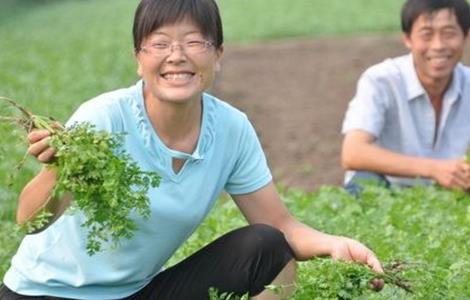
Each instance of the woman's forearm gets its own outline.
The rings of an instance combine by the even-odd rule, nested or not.
[[[56,183],[56,172],[50,169],[44,168],[25,186],[20,195],[18,201],[18,205],[16,219],[18,224],[22,225],[31,220],[41,211],[45,208],[48,211],[53,214],[50,220],[51,222],[57,219],[70,204],[70,197],[68,196],[63,199],[58,200],[51,197],[51,193]]]
[[[289,244],[294,252],[296,259],[301,261],[310,259],[313,257],[329,256],[332,252],[331,243],[334,238],[334,236],[318,231],[292,218],[288,223],[285,224],[281,230],[283,231]]]

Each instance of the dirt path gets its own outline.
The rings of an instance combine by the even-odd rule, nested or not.
[[[407,53],[398,35],[380,36],[328,38],[274,42],[243,46],[227,45],[222,66],[222,71],[214,87],[215,94],[246,112],[256,128],[266,153],[276,181],[285,185],[303,188],[311,191],[324,184],[341,184],[343,172],[339,162],[341,141],[340,129],[343,116],[348,103],[354,93],[357,80],[361,73],[369,66],[385,59]],[[470,51],[466,52],[464,62],[470,63]]]

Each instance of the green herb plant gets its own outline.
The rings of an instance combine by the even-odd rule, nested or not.
[[[145,219],[150,217],[150,205],[147,193],[149,189],[157,187],[160,182],[160,177],[156,172],[142,171],[134,160],[122,150],[123,134],[114,134],[104,131],[95,130],[94,126],[88,123],[75,124],[66,129],[51,118],[33,114],[13,100],[4,97],[0,97],[4,101],[15,108],[20,112],[20,116],[0,116],[0,121],[8,121],[25,128],[28,132],[34,128],[46,129],[51,132],[50,146],[55,149],[55,159],[46,165],[47,168],[55,170],[57,174],[57,181],[51,193],[51,199],[61,201],[67,192],[73,197],[69,213],[83,214],[85,218],[82,226],[88,230],[86,250],[88,254],[92,255],[103,249],[102,244],[109,241],[113,247],[117,247],[121,238],[131,238],[137,228],[135,217],[139,216]],[[39,230],[47,225],[54,215],[44,208],[34,219],[26,223],[25,228],[29,233]]]
[[[302,286],[299,286],[294,295],[294,299],[340,299],[344,300],[349,299],[357,299],[366,295],[370,295],[381,290],[380,279],[386,285],[397,287],[408,293],[413,293],[411,286],[411,282],[402,275],[410,268],[411,264],[398,261],[394,261],[384,265],[384,274],[379,274],[362,264],[342,261],[335,261],[331,259],[317,259],[307,263],[310,265],[305,271],[299,273],[299,282],[302,282]]]
[[[247,292],[246,294],[245,294],[241,296],[236,295],[235,293],[223,292],[219,292],[218,289],[212,287],[208,289],[209,296],[209,300],[249,300],[250,298]]]
[[[386,285],[394,286],[408,293],[413,294],[411,281],[402,275],[416,264],[409,263],[397,260],[388,263],[384,265],[384,273],[377,273],[366,266],[358,263],[341,261],[335,261],[331,259],[318,259],[308,262],[316,267],[307,269],[309,271],[298,274],[302,277],[306,276],[308,278],[298,278],[303,286],[298,286],[293,296],[296,299],[315,299],[319,300],[334,299],[344,300],[351,299],[357,299],[365,295],[379,292],[382,288],[381,280]],[[239,300],[248,299],[248,295],[238,296],[228,292],[220,293],[217,289],[209,288],[209,298],[212,300]],[[265,288],[277,295],[283,294],[283,290],[297,284],[297,283],[285,286],[275,285],[269,285]]]

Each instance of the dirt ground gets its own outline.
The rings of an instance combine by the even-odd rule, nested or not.
[[[217,96],[231,103],[246,113],[254,125],[264,148],[276,182],[292,187],[298,187],[308,191],[313,191],[321,185],[336,185],[342,183],[343,171],[340,165],[340,156],[342,136],[340,132],[342,120],[348,103],[354,94],[357,81],[360,75],[366,68],[387,58],[407,53],[407,49],[403,46],[399,35],[329,38],[320,38],[308,40],[293,40],[244,45],[226,45],[221,73],[214,86],[213,91]],[[470,64],[470,50],[464,54],[464,63]]]

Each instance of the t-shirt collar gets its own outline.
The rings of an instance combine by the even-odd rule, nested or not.
[[[138,100],[134,104],[134,113],[137,118],[137,125],[142,133],[145,144],[149,150],[158,156],[165,152],[169,155],[174,158],[193,160],[200,160],[204,159],[206,153],[210,147],[214,139],[215,132],[214,128],[215,118],[215,113],[213,105],[207,94],[203,93],[202,101],[203,105],[203,114],[202,118],[201,131],[196,148],[193,153],[190,154],[170,149],[162,142],[154,130],[146,113],[143,95],[143,80],[139,80],[135,86],[136,95]]]

